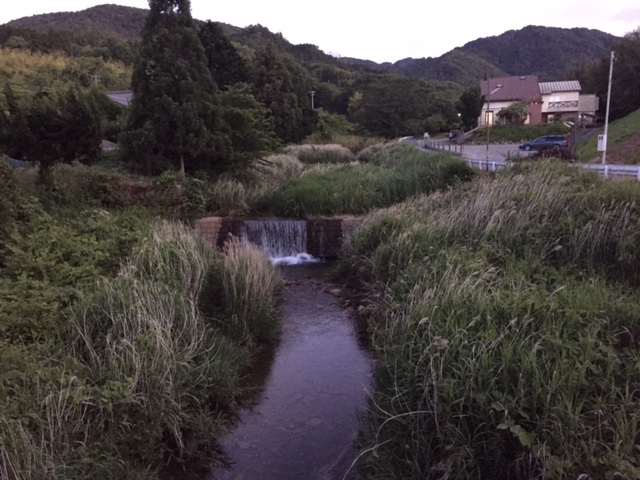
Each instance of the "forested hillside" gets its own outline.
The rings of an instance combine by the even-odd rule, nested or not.
[[[242,28],[220,23],[224,33],[231,41],[247,46],[255,50],[271,42],[280,50],[303,62],[321,62],[357,70],[366,69],[432,80],[451,81],[466,86],[474,84],[486,74],[490,76],[530,74],[538,74],[542,80],[557,79],[565,69],[586,60],[599,58],[608,52],[617,37],[600,31],[581,28],[568,29],[536,26],[529,26],[519,30],[511,30],[500,35],[475,40],[440,56],[416,59],[408,58],[392,63],[387,62],[380,64],[364,59],[343,58],[335,59],[313,44],[292,45],[281,33],[274,33],[262,25],[254,25]],[[113,5],[101,5],[79,12],[68,12],[31,16],[9,22],[7,26],[32,29],[42,32],[69,30],[81,35],[122,40],[136,38],[141,30],[147,10]],[[203,22],[195,20],[200,27]]]
[[[569,29],[537,26],[528,26],[520,30],[511,30],[497,36],[478,39],[464,45],[461,49],[470,54],[474,54],[492,63],[497,67],[512,75],[525,74],[538,74],[542,82],[557,79],[566,68],[588,59],[597,59],[609,52],[612,44],[619,38],[598,30],[582,28]]]
[[[376,64],[375,62],[344,58],[347,62],[386,72],[436,80],[449,80],[465,85],[470,85],[487,75],[491,76],[508,75],[537,74],[542,81],[557,79],[569,67],[574,66],[583,61],[597,59],[608,52],[617,37],[600,31],[581,28],[568,29],[536,26],[528,26],[520,30],[511,30],[500,35],[475,40],[435,58],[431,57],[418,59],[409,58],[393,63]]]
[[[139,36],[141,30],[149,10],[110,4],[92,7],[80,12],[63,12],[35,15],[14,20],[5,24],[12,27],[32,29],[41,32],[47,32],[51,30],[65,30],[87,35],[102,37],[124,37],[131,38]]]

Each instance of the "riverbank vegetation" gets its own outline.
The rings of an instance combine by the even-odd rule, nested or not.
[[[640,297],[637,292],[639,255],[636,246],[640,236],[640,190],[636,184],[611,184],[583,170],[550,164],[520,167],[495,176],[479,178],[465,188],[421,197],[370,214],[345,244],[340,272],[384,293],[380,314],[371,318],[369,325],[374,353],[379,360],[376,384],[361,440],[363,451],[361,466],[366,478],[637,478],[640,474],[637,391],[640,384],[638,336],[640,325]]]
[[[266,257],[252,248],[232,242],[223,253],[215,251],[180,223],[152,219],[154,210],[115,207],[112,178],[105,176],[90,188],[79,181],[93,168],[60,166],[53,168],[50,188],[39,186],[29,171],[12,171],[2,162],[0,172],[3,187],[0,198],[0,478],[13,480],[35,478],[157,478],[158,469],[172,459],[215,458],[216,439],[224,432],[240,396],[244,394],[242,379],[258,344],[277,338],[279,274]]]

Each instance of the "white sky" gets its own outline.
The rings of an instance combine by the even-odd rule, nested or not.
[[[569,28],[583,27],[596,29],[620,36],[640,27],[640,6],[638,0],[538,0],[531,2],[508,0],[479,1],[475,0],[418,2],[414,0],[377,1],[329,0],[310,2],[287,0],[233,0],[224,2],[209,0],[191,0],[193,18],[218,21],[241,27],[259,23],[273,32],[281,32],[286,39],[293,43],[312,43],[326,52],[380,62],[395,61],[408,57],[417,58],[440,55],[477,38],[498,35],[508,30],[519,29],[527,25],[539,25]],[[123,5],[148,9],[147,0],[2,0],[0,11],[0,24],[22,17],[44,13],[81,10],[111,1]]]

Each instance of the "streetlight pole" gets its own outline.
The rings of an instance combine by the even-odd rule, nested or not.
[[[610,103],[612,83],[613,65],[615,57],[615,52],[611,50],[610,62],[610,66],[608,88],[607,99],[605,119],[604,134],[604,145],[602,159],[603,166],[606,162],[606,154],[608,139],[607,137],[608,133],[608,123],[610,107]]]
[[[502,84],[498,84],[495,89],[489,92],[490,85],[487,79],[487,92],[488,90],[487,99],[487,109],[485,118],[485,122],[487,131],[486,142],[486,157],[485,159],[487,163],[489,159],[489,154],[490,132],[489,118],[490,108],[490,96],[504,86]]]
[[[316,91],[309,91],[309,93],[311,96],[311,105],[312,111],[314,108],[314,98],[316,94]]]

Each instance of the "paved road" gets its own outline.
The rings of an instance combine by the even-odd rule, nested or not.
[[[486,145],[478,144],[465,144],[461,146],[451,143],[447,140],[436,140],[431,142],[433,146],[440,146],[446,151],[451,151],[451,153],[455,153],[459,152],[461,147],[463,157],[473,160],[485,160],[487,156],[487,149]],[[518,144],[490,144],[488,156],[489,161],[504,161],[509,158],[518,157],[527,157],[534,152],[526,152],[518,149]]]
[[[526,152],[518,149],[518,144],[490,144],[488,157],[490,161],[503,161],[513,157],[527,157],[533,152]],[[471,145],[465,144],[463,150],[463,157],[475,160],[485,160],[487,155],[487,150],[486,145]]]

